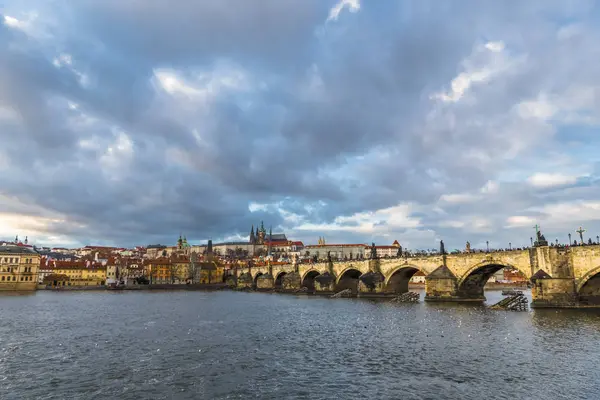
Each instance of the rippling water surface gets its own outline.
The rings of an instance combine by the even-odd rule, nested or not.
[[[482,307],[445,304],[394,304],[356,299],[332,299],[271,294],[220,292],[174,292],[157,293],[125,292],[39,292],[27,295],[0,294],[0,398],[5,399],[248,399],[366,399],[600,399],[600,312],[589,310],[539,310],[518,313],[487,310]],[[500,298],[499,292],[487,292],[489,300]]]

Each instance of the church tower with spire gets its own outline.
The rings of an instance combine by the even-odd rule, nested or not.
[[[252,225],[252,226],[249,238],[249,243],[251,244],[255,244],[256,242],[256,238],[254,234],[254,225]]]
[[[264,224],[262,220],[261,222],[260,228],[257,232],[257,236],[258,236],[257,240],[257,244],[263,244],[265,243],[266,235],[266,229],[264,228]]]

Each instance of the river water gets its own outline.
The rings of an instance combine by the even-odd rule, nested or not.
[[[223,292],[40,292],[26,295],[0,294],[0,399],[411,399],[600,399],[600,312],[592,310],[536,310],[528,312],[493,311],[480,306],[423,303],[404,304],[358,299],[334,299],[275,294]],[[500,298],[500,292],[486,292],[491,301]]]

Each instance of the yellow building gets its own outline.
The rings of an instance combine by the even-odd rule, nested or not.
[[[54,286],[101,286],[106,284],[106,268],[100,264],[88,264],[82,261],[50,261],[44,270],[51,270],[51,274],[47,275],[43,280],[43,284]]]
[[[156,259],[150,260],[148,263],[148,269],[150,277],[150,284],[158,284],[171,283],[170,262],[168,258],[161,257]]]
[[[37,287],[37,276],[40,263],[40,255],[31,248],[27,246],[13,245],[4,245],[0,247],[0,290],[35,290]]]
[[[151,284],[176,284],[199,283],[221,283],[223,280],[224,267],[216,262],[205,261],[195,262],[191,265],[188,256],[173,256],[170,258],[162,257],[148,261],[148,268],[151,278],[150,280]]]

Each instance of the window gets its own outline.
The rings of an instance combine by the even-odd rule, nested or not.
[[[5,281],[5,276],[2,276],[1,280],[4,281]]]
[[[16,281],[16,276],[13,276],[13,277],[12,281]]]
[[[24,278],[22,275],[20,278],[20,281],[23,281],[24,279]]]

